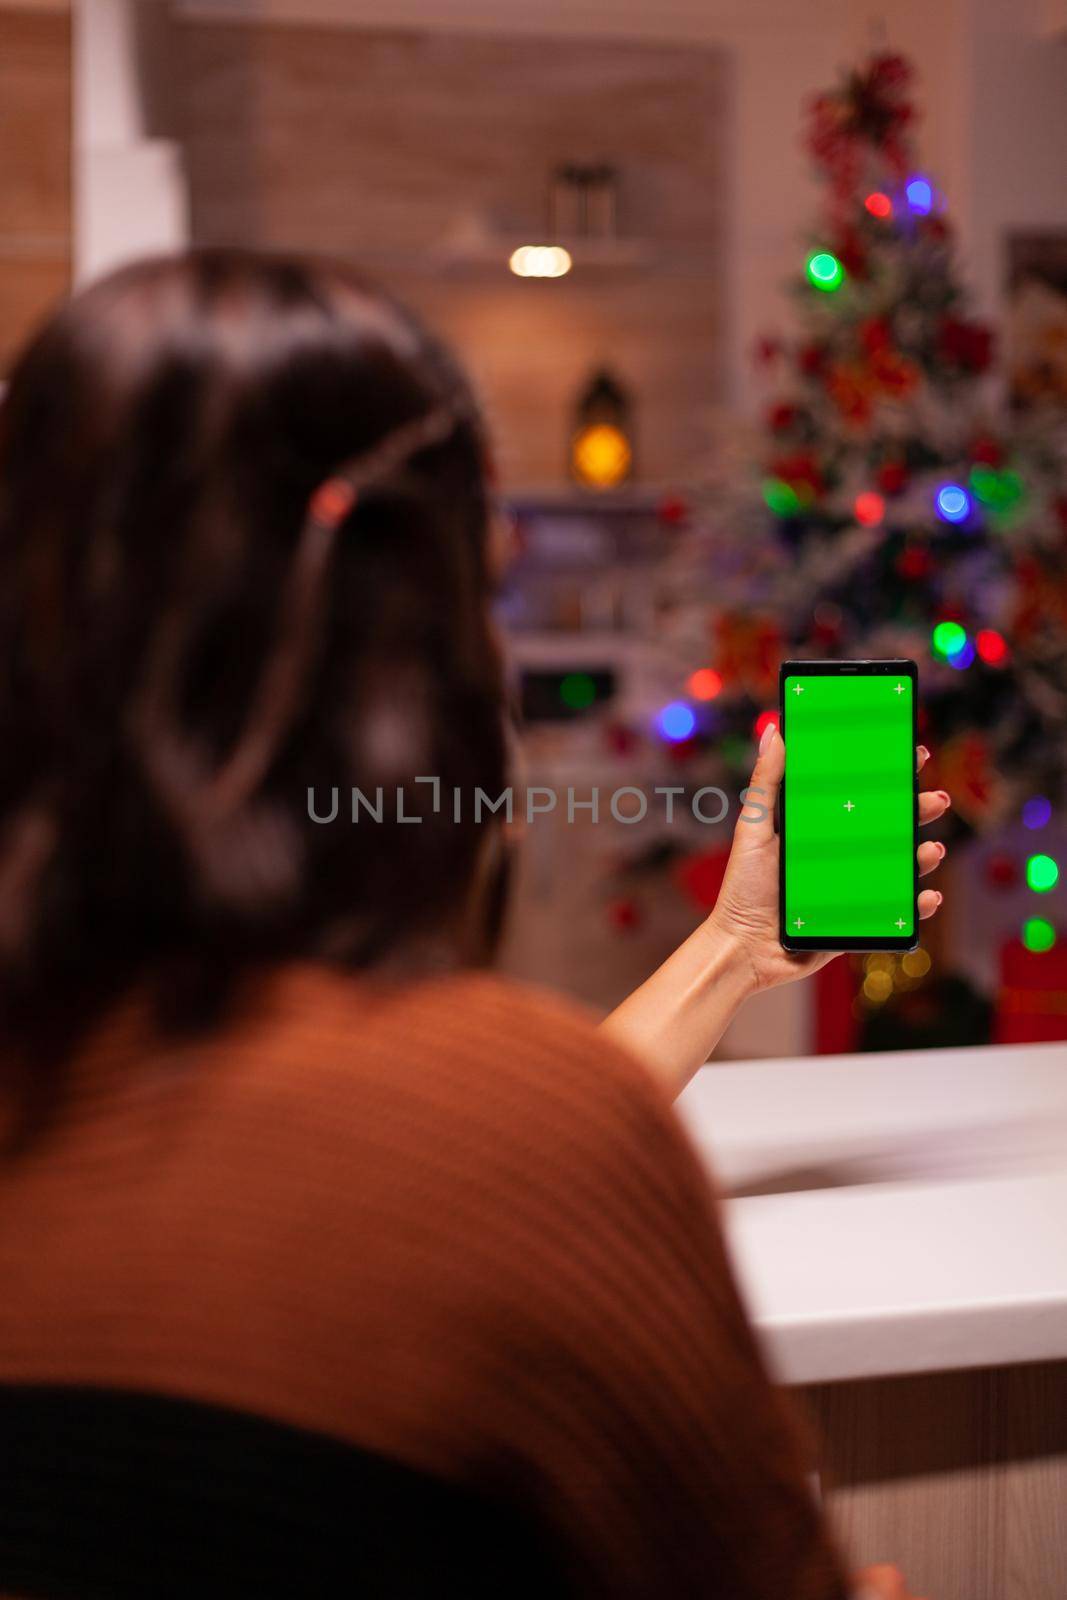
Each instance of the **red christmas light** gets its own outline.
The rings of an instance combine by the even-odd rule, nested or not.
[[[988,665],[995,666],[1003,665],[1008,656],[1008,645],[1000,633],[990,628],[978,632],[975,639],[975,646],[980,659]]]
[[[710,668],[703,668],[694,672],[690,677],[687,684],[687,690],[691,697],[700,701],[707,701],[716,698],[723,688],[723,680],[721,674]]]
[[[865,200],[865,208],[871,216],[881,220],[889,217],[892,213],[892,203],[889,197],[882,192],[876,191],[868,195]]]
[[[754,734],[757,740],[761,739],[767,727],[772,726],[779,727],[779,714],[777,710],[769,710],[760,714],[754,725]]]
[[[854,502],[853,509],[856,519],[861,525],[870,527],[878,525],[883,519],[885,512],[885,502],[882,496],[871,491],[858,494]]]

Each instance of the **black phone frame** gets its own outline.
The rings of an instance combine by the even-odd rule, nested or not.
[[[908,952],[918,948],[918,817],[919,795],[917,760],[913,761],[912,839],[914,934],[891,938],[841,937],[828,942],[827,936],[801,936],[789,933],[785,926],[786,831],[788,768],[788,739],[786,723],[785,684],[787,677],[798,674],[820,676],[847,676],[908,675],[912,681],[912,754],[917,748],[918,672],[916,661],[905,658],[883,660],[813,661],[791,660],[782,662],[779,671],[779,728],[786,747],[786,769],[779,795],[778,816],[779,840],[779,938],[783,948],[794,953],[813,951]]]

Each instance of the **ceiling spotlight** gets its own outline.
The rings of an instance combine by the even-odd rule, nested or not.
[[[557,245],[535,245],[522,245],[511,254],[509,262],[511,271],[517,276],[529,278],[560,278],[571,270],[573,260],[567,250]]]

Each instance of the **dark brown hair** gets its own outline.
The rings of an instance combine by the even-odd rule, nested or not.
[[[17,1054],[58,1061],[113,995],[150,978],[188,1023],[215,1013],[238,971],[259,964],[311,958],[363,965],[431,946],[458,961],[472,955],[459,934],[488,830],[454,816],[416,776],[495,795],[507,780],[501,679],[488,616],[487,514],[482,427],[467,385],[450,356],[412,317],[342,268],[226,250],[140,263],[98,283],[63,307],[20,358],[0,412],[0,1026]],[[350,787],[372,795],[384,785],[386,821],[351,823]],[[340,810],[330,825],[311,820],[308,791],[325,814],[336,787]],[[392,821],[396,785],[417,825]]]

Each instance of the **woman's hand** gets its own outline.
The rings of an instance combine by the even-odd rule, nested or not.
[[[718,899],[708,921],[708,931],[736,946],[750,965],[754,988],[763,990],[813,973],[833,959],[835,951],[795,953],[784,950],[779,941],[779,839],[774,829],[774,807],[784,771],[785,748],[776,726],[765,730],[749,788],[745,791],[746,803],[736,826],[729,862]],[[950,796],[942,790],[922,793],[919,800],[920,824],[925,825],[941,817],[950,805]],[[924,842],[917,851],[920,876],[931,874],[946,856],[942,843]],[[943,898],[940,892],[925,888],[918,897],[918,916],[925,920],[935,913]],[[917,768],[921,771],[930,754],[922,745],[917,750]]]
[[[643,1057],[671,1094],[676,1096],[707,1057],[744,1000],[759,990],[811,974],[833,959],[834,952],[788,953],[779,942],[779,842],[773,824],[774,807],[784,770],[785,748],[776,727],[765,733],[747,794],[756,803],[745,806],[736,827],[729,862],[717,903],[712,913],[641,987],[604,1020],[603,1029],[625,1047]],[[941,791],[921,794],[918,814],[923,825],[940,817],[950,805],[949,795]],[[925,876],[944,860],[945,847],[928,841],[918,848],[919,872]],[[933,915],[943,899],[937,891],[923,890],[917,903],[921,919]],[[929,753],[921,746],[916,757],[920,771]]]

